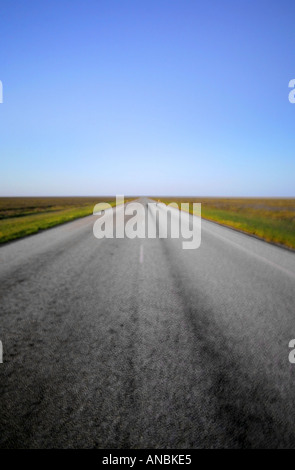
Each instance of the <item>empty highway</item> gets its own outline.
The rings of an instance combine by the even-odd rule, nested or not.
[[[93,226],[97,216],[89,216],[0,247],[0,337],[3,347],[3,362],[0,367],[0,447],[5,448],[142,448],[159,449],[224,448],[295,448],[295,365],[289,362],[289,341],[295,337],[295,253],[202,219],[202,245],[196,250],[183,250],[181,239],[144,238],[98,239],[93,236]],[[148,200],[141,199],[146,215]]]

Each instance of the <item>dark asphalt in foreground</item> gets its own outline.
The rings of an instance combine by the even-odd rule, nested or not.
[[[183,250],[178,239],[96,239],[93,235],[94,215],[0,247],[1,340],[3,344],[3,362],[0,366],[0,447],[5,448],[193,448],[261,448],[295,447],[295,366],[289,363],[289,341],[295,337],[295,254],[248,236],[206,221],[202,221],[202,243],[198,250]]]

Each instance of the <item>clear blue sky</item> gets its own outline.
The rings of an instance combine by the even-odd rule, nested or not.
[[[3,102],[0,106],[0,152],[1,158],[0,195],[71,195],[144,194],[246,196],[295,196],[295,105],[288,102],[288,82],[295,77],[295,0],[95,0],[35,0],[1,0],[0,21],[0,79],[3,84]]]

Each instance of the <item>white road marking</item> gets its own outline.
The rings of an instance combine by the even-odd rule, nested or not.
[[[228,243],[237,247],[241,250],[254,257],[266,263],[272,267],[277,269],[291,277],[295,278],[295,274],[289,270],[283,267],[259,254],[254,252],[234,241],[214,232],[207,228],[205,228],[205,232],[207,230],[211,234],[216,237]]]
[[[143,250],[143,245],[141,245],[140,248],[140,255],[139,259],[141,264],[143,264],[144,257]]]

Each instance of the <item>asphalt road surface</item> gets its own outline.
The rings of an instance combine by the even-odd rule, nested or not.
[[[0,339],[3,345],[3,362],[0,367],[0,447],[5,448],[156,448],[295,448],[295,365],[289,362],[289,341],[295,337],[295,254],[286,250],[210,222],[202,220],[202,241],[199,249],[183,250],[181,239],[127,239],[96,239],[93,234],[93,225],[97,217],[90,216],[0,247]],[[147,215],[147,200],[142,200]]]

